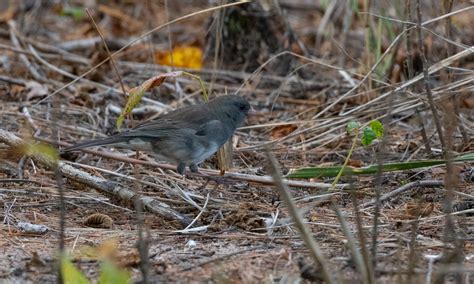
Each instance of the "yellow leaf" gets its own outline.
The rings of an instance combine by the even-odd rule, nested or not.
[[[158,52],[156,58],[156,63],[162,65],[188,68],[197,69],[202,69],[202,63],[203,53],[201,49],[197,47],[189,46],[179,46],[174,48],[173,48],[172,52]]]

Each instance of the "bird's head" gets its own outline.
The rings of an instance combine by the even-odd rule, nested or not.
[[[248,101],[240,96],[234,95],[224,95],[226,96],[221,96],[214,99],[209,102],[209,105],[216,114],[220,116],[219,119],[235,122],[235,128],[241,125],[244,121],[250,109],[250,105]]]

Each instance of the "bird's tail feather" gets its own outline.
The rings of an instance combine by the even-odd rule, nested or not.
[[[98,146],[114,144],[124,142],[129,140],[130,139],[126,137],[117,136],[113,137],[110,137],[102,139],[87,141],[70,146],[63,149],[62,152],[68,152],[85,148],[94,146]]]

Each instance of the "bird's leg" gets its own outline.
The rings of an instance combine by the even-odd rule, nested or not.
[[[182,162],[178,164],[177,168],[177,172],[181,175],[183,175],[185,170],[186,165],[184,165],[186,164]]]
[[[197,165],[193,163],[189,165],[189,168],[191,172],[195,173],[199,172],[198,169]]]

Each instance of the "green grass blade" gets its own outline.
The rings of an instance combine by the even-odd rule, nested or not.
[[[310,167],[293,170],[285,177],[290,178],[307,178],[330,177],[335,177],[343,167],[341,166],[336,166],[332,167]],[[433,166],[445,164],[446,160],[420,160],[416,161],[393,163],[387,163],[382,166],[382,171],[385,172],[400,171]],[[379,165],[370,165],[370,166],[359,168],[349,167],[345,167],[342,172],[343,175],[353,174],[358,175],[373,174],[378,172]],[[453,160],[456,162],[474,161],[474,153],[470,153],[458,157]]]

